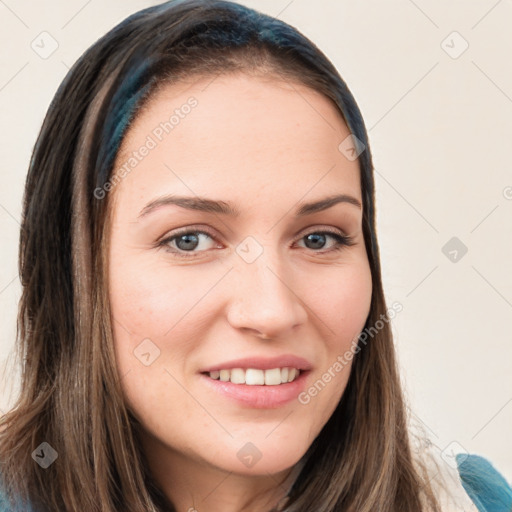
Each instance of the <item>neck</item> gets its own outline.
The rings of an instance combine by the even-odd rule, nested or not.
[[[205,510],[209,512],[255,512],[269,511],[276,507],[279,511],[286,501],[286,497],[302,466],[300,462],[294,466],[276,474],[248,475],[225,471],[204,461],[192,459],[163,446],[157,440],[145,438],[143,444],[150,470],[162,490],[178,512],[201,512]]]

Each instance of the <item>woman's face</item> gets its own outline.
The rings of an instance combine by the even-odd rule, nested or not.
[[[241,474],[273,474],[291,467],[301,458],[334,411],[347,384],[352,360],[343,355],[353,347],[369,313],[372,289],[371,276],[362,230],[362,203],[358,163],[347,149],[349,130],[329,100],[304,86],[238,74],[167,86],[157,93],[134,121],[118,155],[107,199],[114,199],[109,264],[109,282],[117,364],[127,404],[143,426],[146,452],[169,466],[191,462]],[[354,198],[322,205],[323,200],[339,195]],[[338,235],[352,238],[352,246],[338,240]]]

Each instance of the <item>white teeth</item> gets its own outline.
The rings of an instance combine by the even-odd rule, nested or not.
[[[246,372],[245,379],[245,383],[248,385],[264,385],[264,372],[263,370],[255,369],[247,369]]]
[[[269,369],[265,370],[265,385],[276,385],[281,384],[281,372],[280,368],[277,368],[273,369]]]
[[[235,384],[258,385],[264,385],[271,386],[291,382],[297,378],[300,374],[300,370],[289,367],[277,368],[264,370],[251,368],[246,370],[239,368],[218,370],[209,372],[210,378],[226,382],[230,381]]]
[[[230,379],[232,383],[239,384],[245,384],[246,378],[245,372],[242,368],[231,369],[231,377]]]

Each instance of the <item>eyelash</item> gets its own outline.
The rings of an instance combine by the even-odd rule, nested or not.
[[[212,233],[201,229],[194,229],[190,227],[175,233],[171,236],[165,238],[158,242],[157,247],[163,247],[168,252],[170,252],[180,258],[196,258],[197,252],[189,251],[182,251],[182,250],[169,247],[170,242],[186,234],[203,234],[215,240],[215,238]],[[355,244],[354,238],[341,234],[337,231],[326,229],[308,232],[298,239],[301,240],[311,234],[317,234],[328,235],[336,240],[336,245],[330,249],[323,251],[317,251],[310,249],[314,252],[320,254],[325,254],[341,250],[345,247],[351,246]],[[203,253],[207,251],[199,251]]]

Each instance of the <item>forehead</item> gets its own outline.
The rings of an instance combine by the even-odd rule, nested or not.
[[[116,188],[116,194],[128,192],[139,196],[155,192],[162,186],[177,186],[184,192],[210,196],[217,190],[222,193],[232,190],[239,194],[271,191],[300,197],[315,187],[328,192],[334,187],[360,198],[359,169],[357,161],[347,159],[339,147],[350,133],[340,113],[331,100],[320,93],[300,84],[270,77],[255,77],[240,73],[191,80],[161,86],[134,120],[122,144],[115,163],[114,172],[124,166],[130,173]]]

